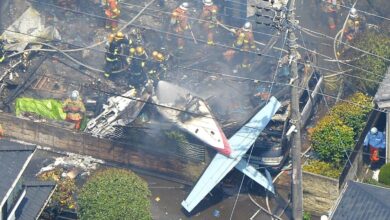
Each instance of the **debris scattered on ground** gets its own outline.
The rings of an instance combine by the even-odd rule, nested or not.
[[[88,175],[89,175],[92,170],[96,170],[99,164],[104,164],[104,161],[97,159],[94,158],[90,156],[86,156],[72,153],[66,153],[66,155],[64,156],[55,158],[55,159],[54,163],[48,165],[48,166],[41,168],[41,169],[37,175],[44,172],[48,171],[53,170],[58,167],[59,167],[63,168],[69,172],[69,173],[66,174],[73,175],[71,176],[80,174],[81,176]],[[78,174],[74,171],[73,174],[68,174],[74,170],[75,170],[77,170]]]
[[[57,206],[60,208],[73,209],[76,207],[76,203],[74,199],[74,194],[76,190],[75,180],[70,178],[65,177],[62,177],[64,170],[60,168],[57,168],[52,170],[43,172],[38,175],[39,180],[49,181],[53,181],[57,183],[57,186],[55,191],[52,197],[51,205],[53,206]]]

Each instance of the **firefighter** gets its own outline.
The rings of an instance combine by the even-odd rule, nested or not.
[[[189,29],[190,28],[188,22],[187,12],[190,5],[186,2],[184,2],[172,12],[170,23],[171,26],[174,31],[177,35],[179,35],[177,38],[177,45],[179,50],[183,49],[184,47],[184,41],[183,37],[184,35],[184,31]]]
[[[122,65],[124,65],[126,62],[126,57],[130,55],[129,53],[129,49],[133,46],[133,41],[121,32],[117,32],[114,37],[112,41],[112,42],[114,49],[114,53],[117,54],[118,54],[118,58],[120,59]]]
[[[385,149],[386,145],[385,135],[384,132],[379,132],[377,128],[376,127],[372,127],[370,131],[366,136],[364,140],[364,146],[369,146],[370,156],[371,166],[372,166],[378,162],[379,162],[380,159],[379,154],[380,154],[379,151],[381,149]]]
[[[6,58],[5,55],[5,47],[4,49],[5,44],[5,40],[0,36],[0,63],[4,62]]]
[[[130,49],[130,61],[131,65],[130,66],[130,84],[136,88],[138,90],[140,90],[142,86],[144,86],[147,81],[146,68],[147,55],[143,47],[142,46],[138,46],[138,47]]]
[[[363,31],[364,31],[365,24],[365,20],[362,16],[358,15],[357,11],[355,8],[351,8],[348,20],[347,21],[344,31],[344,36],[346,39],[346,40],[350,42],[351,41],[355,38],[357,34]]]
[[[202,24],[203,22],[203,28],[204,30],[207,34],[207,44],[212,45],[214,44],[213,38],[214,32],[214,30],[217,24],[217,19],[218,7],[214,4],[212,0],[203,0],[203,10],[200,17],[201,21]]]
[[[66,99],[63,106],[63,111],[67,113],[66,117],[66,121],[68,121],[74,123],[75,125],[74,129],[79,130],[83,116],[86,110],[84,105],[77,90],[73,90],[71,94],[70,98]]]
[[[112,72],[119,69],[120,63],[120,57],[119,53],[118,48],[114,41],[115,36],[114,34],[110,34],[108,38],[108,41],[106,47],[105,59],[106,61],[104,69],[104,77],[108,78],[110,77]]]
[[[237,30],[233,30],[235,34],[236,38],[235,43],[234,41],[233,47],[240,48],[241,51],[243,51],[243,54],[241,67],[244,68],[250,68],[249,59],[250,55],[248,52],[254,51],[257,49],[255,43],[253,34],[252,30],[252,26],[250,22],[246,22],[243,27]]]
[[[106,27],[107,29],[111,28],[113,30],[111,31],[116,31],[118,27],[118,18],[120,14],[120,10],[118,5],[118,1],[116,0],[105,0],[105,14],[107,19],[106,20]]]
[[[328,24],[330,30],[334,30],[336,29],[337,21],[337,12],[338,12],[340,8],[340,4],[339,0],[324,0],[322,3],[322,10],[327,14]]]
[[[158,51],[153,51],[152,54],[152,59],[149,65],[148,66],[149,69],[148,74],[148,78],[152,80],[153,80],[154,87],[155,86],[156,86],[159,80],[164,80],[166,77],[166,73],[167,69],[166,62],[167,58],[164,55],[164,54]]]
[[[130,38],[134,40],[133,41],[132,43],[133,43],[135,47],[141,46],[145,43],[144,42],[141,30],[138,28],[132,28],[130,31]]]

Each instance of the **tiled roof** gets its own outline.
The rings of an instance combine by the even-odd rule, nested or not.
[[[9,141],[5,140],[0,140],[0,199],[1,202],[5,196],[15,180],[21,171],[29,156],[33,153],[35,149],[35,145],[27,145]]]
[[[379,87],[374,99],[380,108],[386,108],[390,107],[390,67],[389,67],[385,76],[385,77]]]
[[[382,220],[388,220],[390,217],[390,189],[367,184],[349,181],[346,187],[345,191],[341,196],[340,200],[332,216],[331,220],[365,220],[369,219]]]
[[[17,220],[32,220],[37,218],[45,204],[51,195],[52,192],[55,188],[55,182],[49,182],[35,181],[33,182],[27,182],[24,184],[26,188],[26,195],[17,209],[15,215]]]

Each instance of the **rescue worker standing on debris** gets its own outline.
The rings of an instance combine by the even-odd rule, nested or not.
[[[214,4],[212,0],[203,0],[203,10],[200,17],[201,23],[203,23],[203,28],[204,30],[207,34],[207,44],[212,45],[214,44],[213,38],[214,32],[214,30],[217,25],[217,19],[218,7]]]
[[[84,114],[86,110],[84,105],[77,90],[73,90],[71,94],[70,98],[66,99],[63,106],[63,110],[67,113],[66,118],[66,120],[75,124],[75,129],[78,130],[80,129],[82,119]]]
[[[188,30],[189,28],[187,12],[190,5],[186,2],[184,2],[172,12],[171,17],[170,24],[175,33],[180,36],[177,36],[177,45],[180,50],[184,48],[184,40],[183,38],[185,30]]]
[[[163,53],[157,51],[153,51],[152,54],[152,60],[151,60],[149,65],[148,66],[149,69],[148,74],[148,78],[152,80],[153,80],[154,87],[155,86],[156,86],[159,80],[164,80],[166,77],[166,73],[167,69],[166,62],[167,58],[163,55]]]
[[[127,37],[127,35],[125,35],[121,32],[117,32],[113,39],[111,43],[114,51],[114,53],[118,55],[118,57],[123,65],[126,63],[126,57],[129,56],[129,50],[133,43],[132,40]]]
[[[107,19],[106,20],[106,27],[107,29],[111,28],[113,30],[111,31],[116,31],[118,27],[118,18],[120,14],[120,10],[118,5],[118,1],[116,0],[104,0],[105,2],[105,14]]]
[[[107,50],[105,56],[106,61],[104,69],[104,76],[107,78],[111,77],[112,71],[118,70],[118,69],[120,65],[120,60],[119,49],[114,39],[116,35],[112,34],[111,34],[108,39],[108,41],[106,46]]]
[[[329,29],[334,30],[336,29],[337,21],[337,12],[338,12],[340,8],[340,4],[339,0],[324,0],[322,3],[322,9],[326,14],[327,16]]]
[[[243,27],[237,30],[232,30],[235,34],[236,35],[236,39],[233,45],[233,47],[240,48],[240,49],[243,53],[242,58],[242,62],[241,67],[244,68],[250,68],[249,60],[250,54],[247,52],[255,51],[256,47],[252,30],[252,26],[250,22],[246,22]]]
[[[6,58],[5,55],[5,47],[4,49],[5,44],[5,40],[0,36],[0,63],[4,62]]]
[[[136,88],[138,90],[140,90],[142,86],[144,86],[147,81],[146,70],[145,72],[146,68],[147,55],[143,47],[139,46],[138,47],[130,49],[130,63],[131,61],[130,70],[130,84]]]
[[[385,149],[386,143],[385,136],[384,132],[379,132],[377,128],[376,127],[372,127],[370,131],[366,136],[364,140],[364,146],[369,146],[370,156],[371,166],[378,162],[380,160],[379,153],[379,149]]]
[[[344,36],[349,42],[353,40],[356,36],[357,34],[362,32],[363,30],[364,32],[365,23],[365,19],[361,16],[359,16],[356,9],[355,8],[351,8],[348,20],[347,21],[344,31]]]

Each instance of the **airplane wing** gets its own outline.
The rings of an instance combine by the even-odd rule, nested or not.
[[[228,172],[240,162],[242,157],[253,144],[260,133],[266,126],[280,106],[280,104],[275,97],[271,97],[269,103],[263,108],[245,125],[229,139],[229,142],[233,151],[231,155],[234,155],[230,158],[218,153],[215,156],[192,190],[187,198],[182,202],[182,206],[190,213],[206,195],[226,176]],[[246,162],[241,166],[238,167],[243,167],[244,173],[247,172],[251,176],[255,177],[255,179],[259,179],[260,184],[264,181],[259,177],[263,174],[254,172],[250,167],[246,168]]]
[[[252,165],[248,164],[247,160],[243,159],[241,159],[237,165],[234,167],[256,182],[265,188],[275,194],[274,189],[272,182],[272,178],[269,178],[270,174],[268,173],[267,173],[267,177],[265,177],[258,171]],[[265,171],[268,172],[267,170]]]

